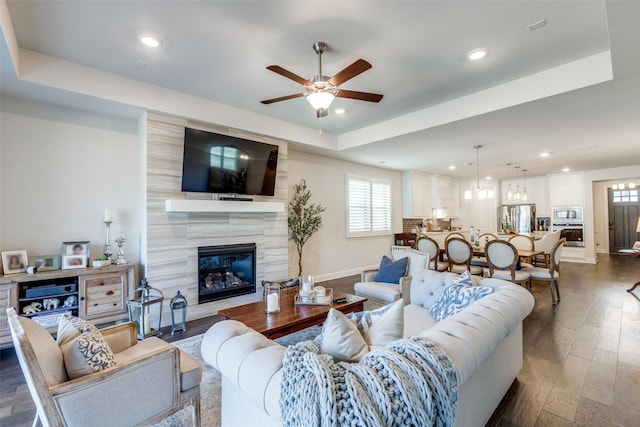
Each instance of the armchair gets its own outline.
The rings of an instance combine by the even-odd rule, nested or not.
[[[116,366],[71,380],[67,376],[62,352],[50,333],[35,321],[18,315],[13,308],[7,308],[7,316],[15,349],[31,395],[37,410],[34,425],[53,426],[110,426],[151,425],[188,406],[193,408],[193,419],[196,426],[200,426],[200,392],[201,368],[197,362],[176,347],[157,338],[150,338],[137,343],[135,324],[130,322],[102,329],[100,333],[115,355]]]
[[[410,303],[410,296],[411,276],[405,276],[400,279],[398,285],[394,284],[375,281],[378,270],[373,268],[372,270],[366,270],[361,273],[361,282],[355,283],[354,288],[355,294],[383,304],[388,304],[404,297],[405,306]]]

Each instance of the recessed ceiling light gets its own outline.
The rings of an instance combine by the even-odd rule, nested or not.
[[[533,31],[542,27],[546,26],[547,23],[545,19],[540,19],[540,20],[533,23],[529,25],[527,25],[527,30],[529,31]]]
[[[551,154],[548,152],[542,152],[541,154],[540,152],[540,157],[547,157]]]
[[[450,170],[455,170],[456,168],[456,166],[455,165],[451,165],[447,168]]]
[[[155,48],[160,46],[161,45],[161,41],[159,37],[150,35],[148,34],[141,34],[139,38],[140,42],[149,47],[151,47]]]
[[[344,114],[348,111],[344,108],[339,108],[341,107],[337,108],[334,111],[335,114]]]
[[[475,61],[484,58],[487,54],[488,52],[486,48],[479,48],[471,51],[467,54],[467,57],[471,60]]]
[[[492,176],[488,176],[484,179],[488,180],[492,180],[494,178]]]
[[[571,171],[571,169],[567,167],[566,167],[562,169],[562,172],[567,172]]]

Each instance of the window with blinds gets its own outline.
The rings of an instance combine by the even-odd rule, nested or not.
[[[389,234],[391,230],[391,185],[390,181],[357,176],[347,176],[347,204],[348,208],[347,219],[347,237],[354,237]]]

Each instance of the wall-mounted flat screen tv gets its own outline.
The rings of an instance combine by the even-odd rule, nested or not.
[[[278,146],[240,138],[185,127],[182,185],[182,191],[233,194],[274,196],[278,153]]]

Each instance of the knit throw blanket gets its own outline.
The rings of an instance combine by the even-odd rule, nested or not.
[[[284,356],[280,396],[281,420],[284,426],[394,426],[402,425],[425,426],[454,426],[458,392],[458,381],[457,372],[446,354],[431,343],[419,337],[409,337],[389,344],[385,349],[371,351],[357,363],[335,362],[331,356],[320,353],[319,341],[308,341],[299,343],[288,348]]]

